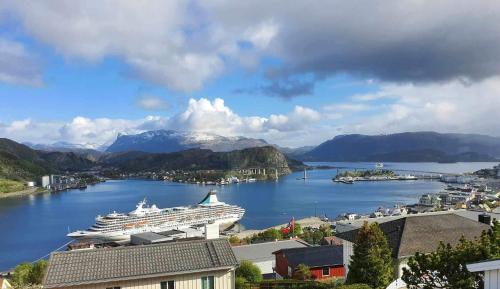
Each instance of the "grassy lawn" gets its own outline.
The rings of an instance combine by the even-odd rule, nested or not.
[[[22,182],[10,180],[2,179],[0,179],[0,193],[9,193],[24,190],[25,188],[24,183]]]

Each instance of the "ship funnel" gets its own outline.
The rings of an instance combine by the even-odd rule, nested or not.
[[[219,202],[216,195],[216,191],[214,190],[210,190],[205,197],[199,204],[202,205],[208,205],[215,204],[219,203]]]

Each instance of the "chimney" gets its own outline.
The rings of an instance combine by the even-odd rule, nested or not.
[[[484,214],[479,214],[478,217],[478,222],[483,223],[489,225],[491,225],[491,216],[487,214],[483,213]]]
[[[205,239],[218,239],[219,237],[219,225],[213,222],[210,222],[205,225]]]

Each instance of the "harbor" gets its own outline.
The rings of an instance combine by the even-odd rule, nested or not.
[[[148,180],[108,180],[83,190],[73,189],[56,193],[44,193],[3,199],[0,203],[0,230],[9,232],[11,237],[0,240],[0,245],[11,250],[5,251],[0,263],[0,268],[9,268],[23,261],[36,260],[71,240],[66,236],[69,232],[90,227],[95,216],[116,212],[128,212],[141,200],[145,198],[159,207],[173,207],[199,203],[213,186]],[[418,180],[407,182],[360,182],[352,186],[334,183],[330,180],[336,173],[336,169],[321,169],[317,170],[307,170],[307,180],[296,180],[304,175],[303,170],[281,177],[276,181],[260,181],[248,183],[237,183],[217,187],[219,200],[229,204],[237,205],[247,210],[240,222],[242,231],[249,229],[260,230],[288,222],[293,216],[298,220],[314,216],[327,216],[333,221],[337,216],[346,212],[354,212],[359,215],[369,215],[380,207],[391,208],[397,204],[414,204],[418,202],[421,195],[427,193],[437,193],[447,188],[444,183],[432,180]],[[429,164],[385,163],[387,170],[407,169],[437,171],[441,170],[457,173],[474,171],[487,167],[493,167],[496,163],[485,163]],[[355,163],[326,163],[330,166],[359,166],[365,164]],[[373,169],[373,163],[366,163],[366,169]],[[324,165],[313,163],[307,165]]]

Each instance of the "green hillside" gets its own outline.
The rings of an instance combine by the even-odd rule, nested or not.
[[[42,175],[67,171],[76,171],[91,168],[95,163],[83,157],[70,152],[45,152],[34,150],[26,146],[5,138],[0,138],[0,179],[18,180],[19,181],[36,180]]]
[[[26,146],[4,138],[0,138],[0,178],[15,180],[31,180],[37,178],[42,175],[53,171],[49,163],[40,158],[36,151]]]

